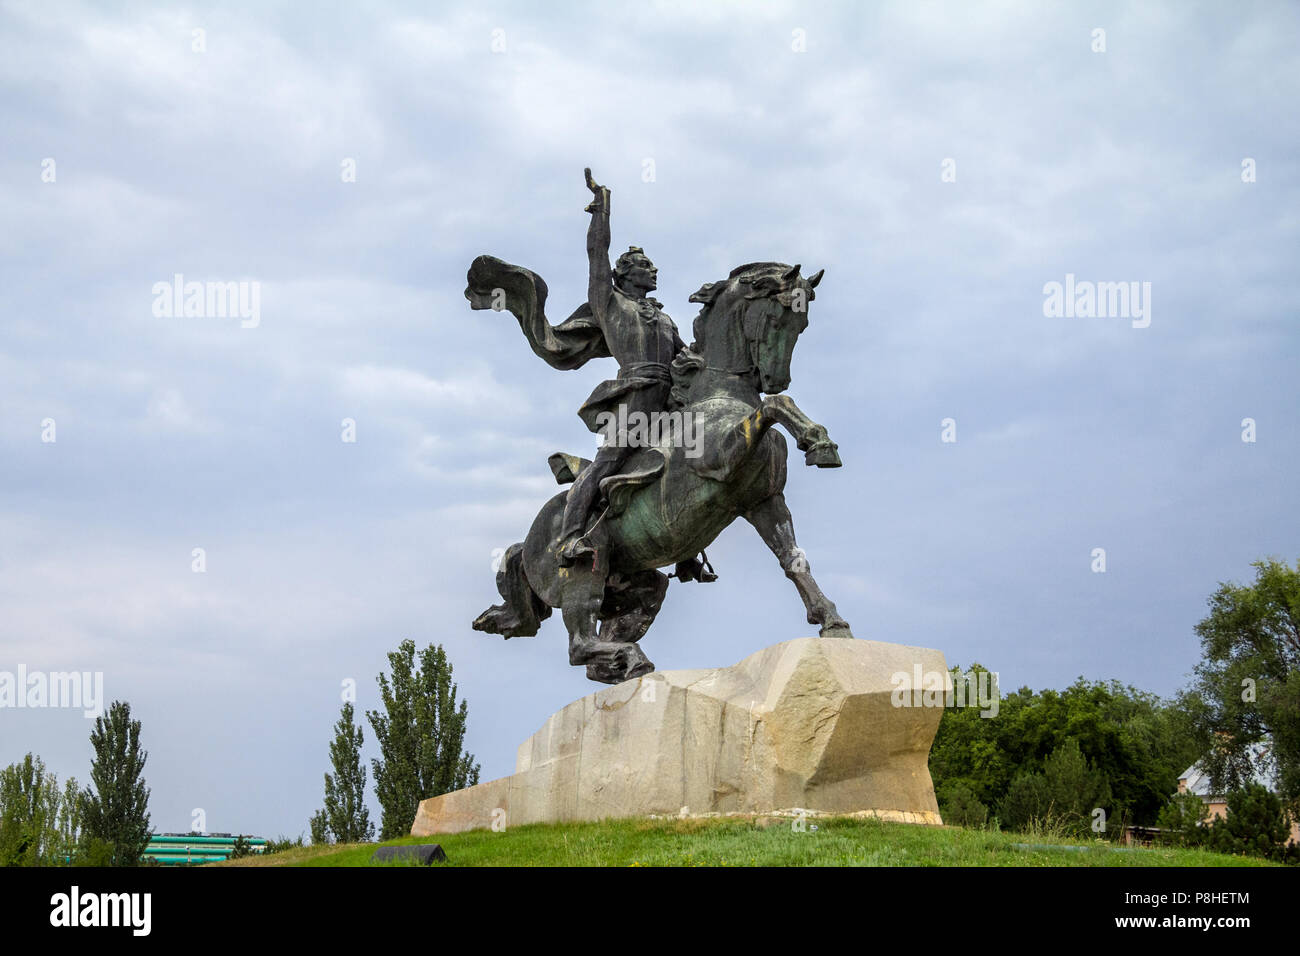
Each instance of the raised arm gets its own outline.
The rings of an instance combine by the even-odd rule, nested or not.
[[[608,188],[598,185],[592,177],[591,171],[588,167],[584,172],[587,187],[592,191],[594,199],[584,210],[592,214],[587,237],[587,249],[589,260],[589,274],[588,303],[597,319],[603,320],[612,286],[612,273],[609,260],[610,230],[610,193]]]

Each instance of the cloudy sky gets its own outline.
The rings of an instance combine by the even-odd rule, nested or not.
[[[534,269],[549,282],[554,320],[586,295],[584,165],[612,189],[614,248],[642,245],[660,268],[660,299],[690,339],[690,292],[742,262],[769,258],[827,271],[794,358],[791,396],[840,443],[842,470],[807,469],[795,453],[786,494],[814,572],[860,638],[941,648],[950,663],[984,662],[1009,686],[1062,687],[1080,675],[1173,693],[1199,658],[1193,627],[1218,581],[1249,579],[1252,559],[1300,557],[1297,212],[1300,13],[1289,4],[573,4],[543,17],[533,5],[173,5],[0,3],[0,324],[0,669],[103,671],[106,697],[128,699],[143,724],[155,828],[184,831],[201,807],[209,830],[298,835],[319,803],[342,681],[357,681],[359,708],[376,706],[375,677],[400,639],[445,645],[470,708],[469,744],[488,778],[512,772],[516,746],[560,706],[597,688],[568,663],[558,614],[535,639],[504,642],[468,626],[496,598],[492,552],[520,539],[553,486],[545,456],[595,447],[574,411],[614,363],[559,373],[533,357],[510,315],[470,311],[462,295],[468,263],[484,251]],[[710,548],[719,582],[674,586],[643,647],[662,670],[727,665],[768,644],[811,634],[799,598],[748,524],[737,523]],[[0,710],[0,765],[35,750],[59,776],[88,777],[90,722],[77,710]],[[189,281],[259,283],[259,319],[157,316],[153,287],[179,274]],[[1122,316],[1045,316],[1044,285],[1075,280],[1150,283],[1149,327]],[[341,441],[342,419],[356,420],[356,443]]]

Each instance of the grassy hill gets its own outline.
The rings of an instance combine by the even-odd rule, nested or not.
[[[1125,849],[1108,843],[1068,840],[1049,834],[1016,834],[951,827],[932,827],[882,822],[870,818],[809,818],[805,832],[794,832],[790,818],[739,818],[642,820],[612,820],[593,823],[543,824],[514,827],[501,832],[482,830],[453,835],[392,840],[383,845],[441,843],[451,866],[1119,866],[1158,866],[1181,867],[1272,865],[1260,860],[1186,849]],[[367,866],[377,844],[300,847],[264,858],[251,857],[210,866]]]

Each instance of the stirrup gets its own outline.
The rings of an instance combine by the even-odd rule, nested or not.
[[[563,567],[572,567],[582,555],[595,555],[595,550],[586,539],[585,534],[572,536],[561,548],[558,554],[558,563]]]
[[[684,582],[693,580],[702,583],[712,583],[719,578],[709,561],[705,552],[701,551],[699,558],[691,558],[677,564],[674,572],[667,577],[675,577]]]

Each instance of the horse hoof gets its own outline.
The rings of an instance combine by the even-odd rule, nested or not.
[[[627,680],[633,680],[654,672],[654,666],[636,644],[619,644],[616,648],[599,650],[596,657],[586,665],[586,680],[596,680],[603,684],[620,684]]]
[[[622,682],[621,673],[613,670],[603,663],[591,663],[586,666],[586,676],[588,680],[609,684],[617,684]]]
[[[654,672],[655,666],[648,660],[644,660],[627,671],[626,679],[630,680],[642,677]]]
[[[819,634],[820,638],[845,639],[854,639],[850,626],[846,623],[842,623],[822,628]]]
[[[510,611],[506,605],[496,605],[483,612],[472,623],[472,628],[477,631],[501,635],[507,639],[514,636],[521,636],[524,632],[522,625],[517,616]]]
[[[614,656],[616,668],[621,671],[623,680],[628,680],[643,676],[654,671],[654,666],[637,644],[624,644],[616,651]]]
[[[806,465],[824,468],[842,467],[842,461],[838,453],[836,444],[828,441],[812,446],[806,453]]]

